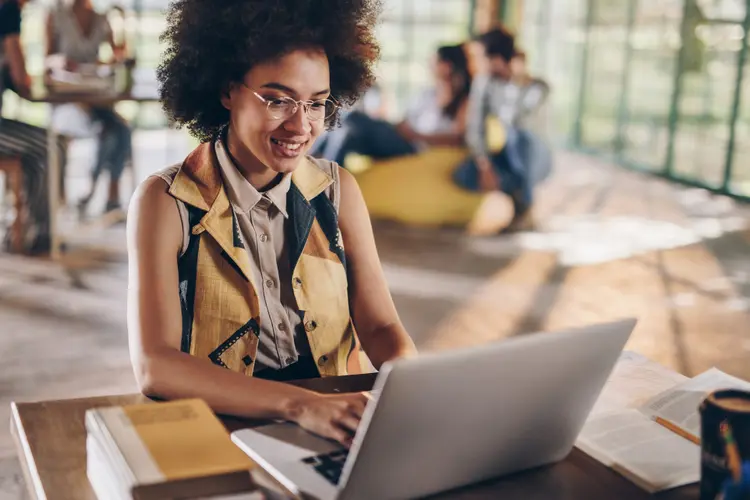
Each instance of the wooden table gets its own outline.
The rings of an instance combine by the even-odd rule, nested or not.
[[[84,413],[88,408],[144,402],[148,400],[141,395],[123,395],[67,400],[12,404],[11,428],[31,498],[57,500],[96,500],[86,476]],[[501,478],[435,496],[436,499],[479,499],[494,498],[531,500],[536,499],[610,499],[642,499],[685,500],[698,498],[698,489],[695,485],[674,490],[652,497],[616,473],[575,449],[566,459],[554,465]],[[347,392],[371,389],[375,374],[298,381],[294,384],[322,392]],[[258,425],[262,422],[230,418],[221,418],[230,431]]]

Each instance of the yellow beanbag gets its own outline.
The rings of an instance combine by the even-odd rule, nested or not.
[[[508,221],[512,208],[504,195],[497,193],[491,195],[465,190],[457,186],[452,179],[453,172],[470,155],[466,149],[455,147],[434,147],[418,154],[377,161],[351,153],[345,160],[345,165],[356,177],[372,218],[394,220],[406,224],[425,226],[465,226],[479,225],[496,230]],[[495,119],[489,119],[487,125],[488,146],[491,151],[500,151],[505,144],[505,134],[501,125]],[[482,228],[474,232],[483,232]]]
[[[483,195],[461,189],[452,180],[452,172],[467,156],[466,150],[457,148],[434,148],[418,154],[374,162],[371,167],[356,175],[357,180],[362,191],[371,216],[375,218],[393,219],[404,223],[431,226],[465,224],[470,220],[481,203]]]

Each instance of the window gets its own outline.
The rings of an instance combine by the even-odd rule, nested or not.
[[[414,0],[407,2],[400,0],[386,0],[383,18],[378,30],[378,35],[382,48],[382,55],[378,70],[378,86],[382,89],[388,116],[393,119],[398,119],[404,112],[408,105],[409,100],[415,93],[431,84],[431,74],[430,63],[437,48],[442,45],[457,44],[468,40],[471,14],[471,2],[464,0]]]

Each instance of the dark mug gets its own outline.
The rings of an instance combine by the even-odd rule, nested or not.
[[[750,500],[750,393],[737,390],[719,390],[708,395],[700,405],[701,423],[701,467],[700,500]]]

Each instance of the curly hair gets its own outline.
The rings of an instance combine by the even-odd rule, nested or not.
[[[504,28],[500,27],[491,30],[478,36],[477,39],[485,48],[486,54],[491,57],[499,56],[508,63],[516,54],[515,38],[511,33]]]
[[[193,135],[203,142],[211,140],[229,120],[229,111],[222,106],[220,98],[232,82],[241,82],[246,74],[254,65],[274,59],[297,49],[321,48],[329,59],[331,96],[344,106],[353,105],[364,91],[374,83],[374,66],[380,51],[373,31],[381,10],[381,0],[174,0],[167,13],[167,28],[160,38],[167,48],[157,71],[163,108],[172,122],[188,128]],[[329,129],[338,123],[339,111],[325,121]]]

